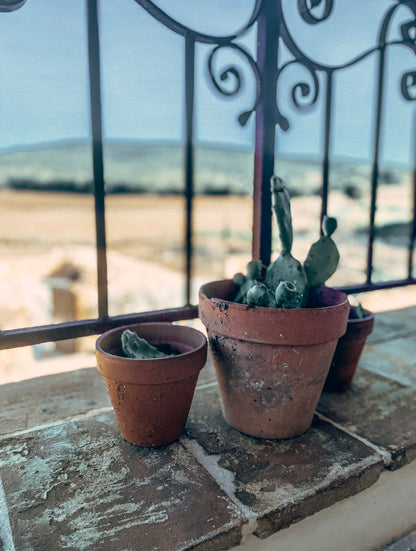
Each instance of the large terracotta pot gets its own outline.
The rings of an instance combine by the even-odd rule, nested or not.
[[[224,416],[230,425],[242,432],[255,437],[282,439],[296,436],[304,432],[310,427],[338,339],[345,332],[349,308],[347,296],[342,292],[324,287],[312,292],[309,307],[298,309],[278,309],[247,306],[229,301],[236,293],[236,287],[230,279],[208,283],[201,287],[199,297],[199,315],[207,329],[220,391]]]
[[[374,314],[367,310],[363,310],[366,316],[362,318],[350,317],[348,321],[346,332],[339,340],[334,355],[324,387],[324,390],[330,392],[340,392],[350,389],[356,369],[368,336],[372,331],[374,324]]]
[[[114,329],[105,333],[98,338],[96,345],[97,368],[104,378],[122,435],[128,442],[141,446],[152,447],[167,445],[177,439],[183,432],[188,415],[199,373],[206,361],[207,349],[206,337],[194,328],[166,323],[144,323]],[[163,346],[175,350],[178,354],[167,358],[138,360],[122,357],[121,334],[127,327],[155,346]]]

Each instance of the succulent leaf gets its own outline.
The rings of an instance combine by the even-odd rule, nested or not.
[[[334,233],[337,228],[337,221],[334,217],[329,217],[325,215],[323,218],[322,223],[322,231],[324,235],[330,237]]]
[[[276,307],[276,303],[275,298],[273,294],[264,283],[258,282],[249,289],[247,293],[246,301],[248,305],[253,306],[269,307],[272,308]]]
[[[335,271],[339,262],[339,252],[331,237],[337,227],[337,222],[335,218],[324,216],[322,223],[322,235],[318,241],[313,244],[303,265],[291,254],[293,239],[293,231],[290,202],[290,197],[286,187],[280,177],[272,176],[271,181],[272,204],[279,231],[281,246],[281,251],[279,256],[266,270],[263,282],[263,267],[260,261],[254,260],[247,265],[247,275],[235,274],[234,281],[239,287],[234,301],[252,305],[285,308],[298,308],[306,305],[310,289],[322,286]]]
[[[128,329],[122,333],[121,338],[123,352],[126,358],[143,359],[153,359],[170,357],[172,355],[166,354],[140,337],[134,332]]]
[[[246,276],[240,273],[235,274],[233,281],[239,288],[234,298],[234,302],[243,303],[247,303],[247,293],[250,288],[255,285],[260,278],[261,278],[263,266],[261,260],[253,260],[248,263],[246,268],[247,272]]]
[[[283,308],[287,309],[294,308],[300,308],[302,304],[303,295],[297,290],[296,286],[290,281],[281,281],[277,287],[275,294],[276,304],[277,308]]]
[[[312,245],[304,263],[304,267],[308,284],[312,288],[316,288],[324,284],[329,277],[333,275],[338,265],[340,256],[337,248],[332,238],[326,235],[322,235],[319,240]]]
[[[290,201],[289,194],[286,187],[281,179],[276,176],[272,176],[271,181],[272,206],[275,213],[276,220],[279,230],[279,234],[281,242],[281,252],[291,252],[293,241],[293,232]]]
[[[305,273],[301,263],[292,256],[290,252],[281,253],[277,259],[267,268],[265,281],[266,285],[271,289],[275,290],[281,281],[287,281],[291,282],[295,285],[298,292],[304,296],[304,300],[301,302],[306,302],[307,286],[307,282]]]

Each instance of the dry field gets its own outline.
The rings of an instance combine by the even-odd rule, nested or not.
[[[89,195],[4,190],[0,191],[0,252],[2,256],[0,267],[0,329],[7,329],[62,321],[52,317],[51,273],[67,262],[79,269],[80,279],[72,285],[77,297],[77,318],[96,317],[96,275],[94,209],[93,200]],[[182,272],[184,265],[183,238],[185,230],[184,199],[178,196],[110,195],[107,199],[107,229],[109,296],[110,315],[182,305],[184,300],[184,282]],[[205,280],[232,276],[235,272],[243,269],[250,256],[250,237],[252,221],[251,199],[246,196],[196,196],[193,216],[195,257],[192,301],[196,301],[198,287]],[[330,198],[330,214],[338,217],[339,226],[335,236],[341,252],[342,261],[338,273],[330,282],[335,285],[363,281],[366,237],[356,229],[365,226],[368,218],[366,200],[354,200],[337,191]],[[67,356],[57,355],[52,344],[0,352],[0,383],[94,364],[92,353],[95,338],[81,339],[78,353]],[[292,205],[294,224],[296,233],[294,255],[303,260],[310,245],[318,236],[319,197],[314,196],[294,198]],[[376,278],[393,279],[404,276],[407,256],[403,243],[403,236],[398,229],[387,241],[380,242],[375,249]],[[409,204],[407,185],[382,187],[379,196],[381,207],[377,216],[383,225],[403,219],[404,205]],[[399,290],[371,293],[362,298],[364,305],[376,311],[416,304],[416,289],[406,288]]]

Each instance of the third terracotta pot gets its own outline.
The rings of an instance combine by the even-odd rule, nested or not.
[[[360,318],[354,317],[349,318],[345,334],[339,339],[330,368],[323,390],[330,392],[340,392],[350,389],[358,363],[364,348],[367,337],[372,331],[374,324],[374,314],[367,310],[364,310],[364,317]],[[350,311],[354,312],[354,308]]]
[[[347,296],[342,292],[324,287],[313,292],[308,307],[297,309],[285,309],[254,307],[232,302],[236,287],[231,280],[223,280],[202,285],[199,296],[199,315],[207,330],[220,391],[224,416],[229,424],[243,433],[260,438],[281,439],[297,436],[309,428],[325,381],[338,339],[345,332],[349,309]]]

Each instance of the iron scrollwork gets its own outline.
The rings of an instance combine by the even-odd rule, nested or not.
[[[401,82],[401,87],[400,85],[402,95],[404,99],[408,101],[412,101],[416,100],[416,71],[410,71],[412,72],[407,72],[402,75]]]
[[[256,96],[253,106],[240,114],[238,118],[240,125],[244,126],[262,100],[263,77],[257,61],[239,41],[248,30],[256,24],[268,5],[272,4],[279,18],[279,36],[273,37],[276,41],[280,37],[293,58],[281,66],[277,63],[276,85],[284,72],[291,66],[296,65],[304,69],[310,79],[310,83],[304,80],[294,83],[291,88],[291,99],[295,109],[302,109],[316,105],[320,94],[320,84],[319,73],[325,74],[329,78],[337,71],[351,67],[376,52],[384,53],[386,47],[397,45],[408,47],[416,54],[416,0],[392,0],[392,5],[387,9],[381,22],[377,43],[347,62],[336,65],[323,64],[309,56],[301,49],[286,22],[281,0],[275,0],[274,4],[267,0],[255,0],[252,11],[246,23],[234,33],[223,36],[210,35],[191,28],[169,15],[152,0],[134,0],[159,22],[176,33],[183,36],[187,40],[214,45],[208,57],[208,73],[214,88],[222,95],[227,97],[236,96],[241,89],[242,77],[241,69],[235,65],[229,65],[216,76],[214,68],[214,60],[219,53],[228,49],[238,52],[250,68],[256,83]],[[321,25],[330,18],[336,8],[334,0],[297,0],[297,10],[303,21],[309,25]],[[387,37],[392,19],[400,7],[407,7],[413,16],[400,25],[401,40],[388,41]],[[408,71],[401,76],[400,87],[402,97],[408,101],[416,100],[416,71]],[[289,119],[280,111],[278,97],[276,97],[275,124],[285,131],[289,129]],[[0,11],[13,11],[22,7],[27,0],[0,0]],[[234,84],[231,88],[222,85],[226,82]]]
[[[220,51],[227,49],[231,49],[239,53],[248,64],[254,76],[256,83],[256,96],[253,106],[239,115],[238,120],[241,126],[245,126],[251,115],[257,108],[261,99],[262,89],[262,77],[257,63],[249,52],[243,46],[235,41],[250,29],[257,21],[262,5],[262,0],[256,0],[253,9],[247,22],[239,30],[232,34],[224,36],[209,35],[190,28],[173,18],[156,5],[152,0],[135,0],[135,2],[141,5],[151,15],[160,22],[175,32],[192,41],[201,43],[214,45],[208,58],[208,73],[211,81],[215,89],[222,95],[229,97],[236,96],[241,89],[242,77],[240,68],[235,65],[230,65],[223,69],[217,77],[214,67],[214,60]],[[226,81],[230,82],[233,78],[234,86],[230,88],[223,86]]]
[[[0,12],[8,12],[15,11],[21,8],[26,2],[26,0],[0,0]]]
[[[401,45],[411,48],[416,54],[416,2],[412,0],[404,0],[400,2],[396,0],[393,6],[388,9],[381,22],[379,36],[376,44],[347,62],[336,65],[323,64],[307,56],[297,44],[286,23],[283,12],[281,12],[281,35],[287,48],[294,58],[278,69],[277,81],[290,65],[296,64],[304,68],[312,78],[313,88],[306,82],[301,81],[293,84],[291,94],[293,106],[298,109],[312,106],[317,102],[320,91],[318,73],[323,73],[329,78],[336,72],[353,66],[374,53],[384,51],[388,46]],[[304,21],[311,25],[321,24],[330,17],[334,9],[334,0],[298,0],[298,11]],[[401,40],[388,41],[387,36],[391,21],[400,6],[405,6],[412,11],[413,17],[400,26]],[[415,70],[402,74],[400,87],[403,98],[409,101],[416,99],[416,89]],[[277,100],[276,123],[284,131],[289,128],[289,121],[280,110]],[[306,102],[298,102],[298,96],[310,99]],[[320,17],[313,13],[315,9],[321,9]]]
[[[254,105],[249,110],[245,111],[239,115],[238,120],[241,126],[245,126],[251,115],[257,108],[261,98],[262,82],[261,74],[258,66],[250,54],[241,46],[231,42],[230,44],[216,46],[211,52],[208,59],[208,71],[211,81],[218,92],[226,96],[235,96],[240,91],[242,79],[239,69],[235,66],[228,66],[219,74],[219,81],[215,74],[213,63],[215,57],[218,52],[230,47],[241,54],[246,60],[254,73],[257,85],[256,88],[256,96]],[[231,79],[230,78],[234,79],[235,86],[231,90],[223,87],[221,83]]]
[[[298,10],[300,14],[304,21],[312,25],[320,23],[325,20],[330,16],[333,9],[333,0],[298,0]],[[323,11],[322,15],[318,16],[313,13],[313,9],[323,7]]]
[[[376,44],[345,63],[332,65],[321,63],[305,53],[298,44],[287,24],[281,0],[276,0],[272,8],[277,10],[280,21],[279,26],[279,36],[292,56],[290,60],[283,63],[280,67],[277,61],[276,85],[289,67],[298,66],[306,72],[307,78],[291,85],[291,101],[295,108],[299,110],[314,106],[318,101],[320,94],[320,73],[329,78],[337,71],[351,67],[376,52],[384,51],[387,46],[400,45],[406,46],[416,52],[416,0],[392,0],[393,4],[386,12],[381,22],[379,34]],[[208,75],[215,90],[225,97],[234,97],[240,92],[242,81],[241,68],[232,63],[219,72],[214,70],[214,61],[221,51],[232,50],[241,55],[243,61],[248,64],[256,82],[256,94],[254,105],[239,115],[238,120],[241,126],[245,125],[262,100],[263,86],[263,77],[257,61],[241,43],[240,40],[246,31],[257,23],[266,5],[266,0],[256,0],[251,14],[245,25],[235,33],[225,36],[209,35],[190,28],[168,15],[151,0],[135,0],[155,18],[173,31],[196,42],[214,45],[208,57]],[[309,25],[321,25],[330,18],[336,8],[335,0],[297,0],[297,10],[303,21]],[[413,17],[400,26],[401,40],[388,41],[387,36],[391,21],[400,6],[404,6],[411,10]],[[415,73],[411,71],[402,75],[400,87],[403,98],[409,101],[416,99],[416,85],[413,79]],[[279,94],[276,95],[275,124],[285,131],[289,129],[290,122],[280,109]]]

